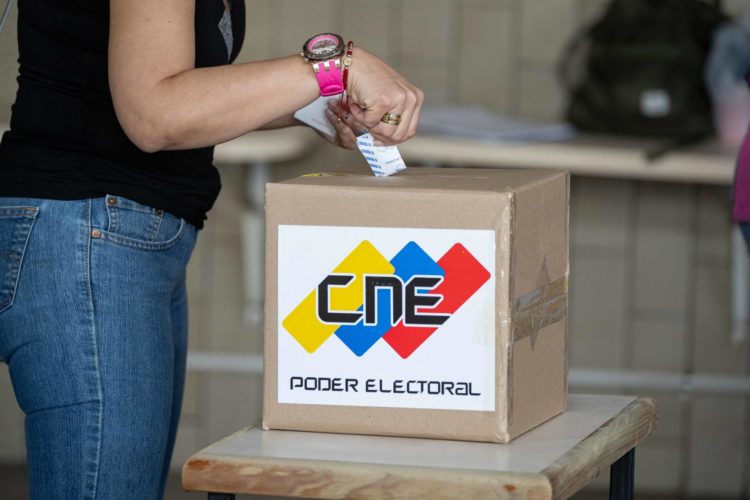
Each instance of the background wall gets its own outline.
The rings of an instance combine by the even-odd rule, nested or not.
[[[572,367],[639,369],[675,373],[748,374],[750,365],[747,345],[729,341],[729,191],[725,188],[575,177],[572,186],[571,296],[569,357]],[[337,31],[385,58],[424,90],[428,104],[454,102],[481,105],[500,112],[536,119],[559,119],[565,98],[555,78],[555,65],[562,48],[576,30],[597,16],[605,0],[248,0],[248,36],[240,59],[253,60],[296,53],[306,36],[321,31]],[[649,392],[659,401],[661,422],[655,434],[640,447],[637,456],[637,484],[642,491],[750,497],[750,401],[738,397]],[[191,344],[193,350],[258,354],[262,349],[261,333],[244,326],[240,217],[247,204],[244,194],[245,172],[237,166],[222,166],[223,191],[200,238],[189,269]],[[175,458],[176,468],[190,453],[259,418],[261,385],[258,378],[192,373],[188,378],[184,412]],[[5,368],[0,370],[0,463],[23,462],[22,417],[15,404]],[[15,91],[16,51],[13,18],[0,38],[0,122],[7,120]],[[277,178],[291,177],[302,171],[361,161],[356,155],[322,144],[304,161],[281,165],[274,171]],[[736,15],[750,5],[748,0],[725,1],[725,7]],[[646,395],[635,386],[629,393]],[[604,476],[594,487],[607,483]]]

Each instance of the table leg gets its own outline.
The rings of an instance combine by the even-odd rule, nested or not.
[[[634,447],[614,463],[612,464],[610,474],[610,500],[633,500],[634,496],[634,472],[635,450]]]
[[[250,207],[241,215],[242,241],[242,262],[244,269],[244,280],[245,304],[243,316],[245,325],[252,331],[262,331],[264,307],[264,268],[265,184],[271,181],[271,166],[267,163],[260,163],[245,166],[246,196]]]
[[[209,492],[208,495],[208,500],[235,500],[235,494],[221,493],[213,493]]]

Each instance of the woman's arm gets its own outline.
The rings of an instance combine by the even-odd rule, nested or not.
[[[320,93],[312,68],[297,54],[273,60],[208,68],[194,68],[194,0],[110,0],[109,80],[116,114],[126,134],[139,148],[150,152],[168,149],[189,149],[221,143],[256,129],[287,123],[291,114],[314,100]],[[386,143],[400,142],[414,135],[422,93],[376,57],[359,48],[355,53],[350,75],[350,94],[354,102],[360,104],[355,112],[362,122],[371,127],[375,137]],[[378,122],[385,112],[396,112],[403,115],[402,124],[395,128]],[[309,34],[301,34],[301,40]]]
[[[110,0],[109,80],[115,109],[119,120],[129,138],[140,148],[149,152],[167,149],[187,149],[217,144],[231,139],[288,115],[315,99],[319,92],[317,83],[311,69],[299,56],[247,64],[229,65],[210,68],[194,68],[195,53],[194,26],[194,0]]]
[[[306,126],[306,124],[296,119],[293,114],[289,114],[267,123],[258,128],[261,130],[270,130],[295,126]]]

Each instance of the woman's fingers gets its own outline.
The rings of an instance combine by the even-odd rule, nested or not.
[[[362,135],[369,132],[369,130],[365,124],[356,119],[354,115],[350,113],[347,122],[349,126],[352,130],[356,136]]]
[[[416,104],[409,124],[407,128],[406,137],[404,140],[408,140],[416,135],[419,123],[420,114],[422,105],[424,100],[424,96],[421,90],[415,87]]]
[[[377,99],[371,108],[364,109],[354,106],[352,112],[356,118],[367,125],[376,141],[388,145],[397,144],[405,141],[414,136],[418,124],[419,112],[423,99],[423,95],[419,89],[409,86],[404,86],[399,89],[399,97],[395,99]],[[398,124],[385,123],[383,119],[386,114],[395,115]]]
[[[409,139],[416,133],[419,117],[419,110],[423,101],[423,93],[383,61],[365,50],[357,49],[354,53],[349,78],[349,90],[352,100],[359,106],[352,106],[352,112],[355,118],[369,129],[376,141],[383,144],[397,144]],[[382,118],[388,113],[399,116],[399,123],[382,123]]]
[[[408,127],[405,140],[407,140],[415,136],[417,132],[418,128],[420,115],[421,107],[417,107],[414,113],[411,118],[411,121]]]
[[[331,101],[328,106],[327,115],[338,134],[336,142],[339,146],[351,149],[355,149],[357,136],[367,129],[371,133],[377,145],[393,145],[406,141],[415,135],[418,126],[420,110],[424,96],[420,90],[407,82],[395,82],[391,85],[389,95],[381,94],[369,103],[350,103],[350,113],[345,113],[340,109],[341,103],[336,101]],[[387,123],[389,119],[383,120],[386,115],[392,115],[390,120],[398,123]]]
[[[355,149],[356,145],[356,135],[349,125],[343,120],[339,121],[336,113],[334,113],[330,108],[325,111],[329,121],[334,127],[336,129],[337,135],[335,142],[338,146],[348,149]]]
[[[367,124],[368,118],[367,114],[367,110],[363,108],[359,105],[355,103],[350,103],[350,114],[354,120],[358,123],[363,125],[363,128],[370,128]]]

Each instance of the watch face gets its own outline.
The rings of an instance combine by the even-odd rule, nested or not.
[[[304,46],[304,55],[310,59],[315,60],[325,60],[339,55],[343,50],[343,39],[338,35],[329,33],[325,33],[313,37],[306,42]]]

